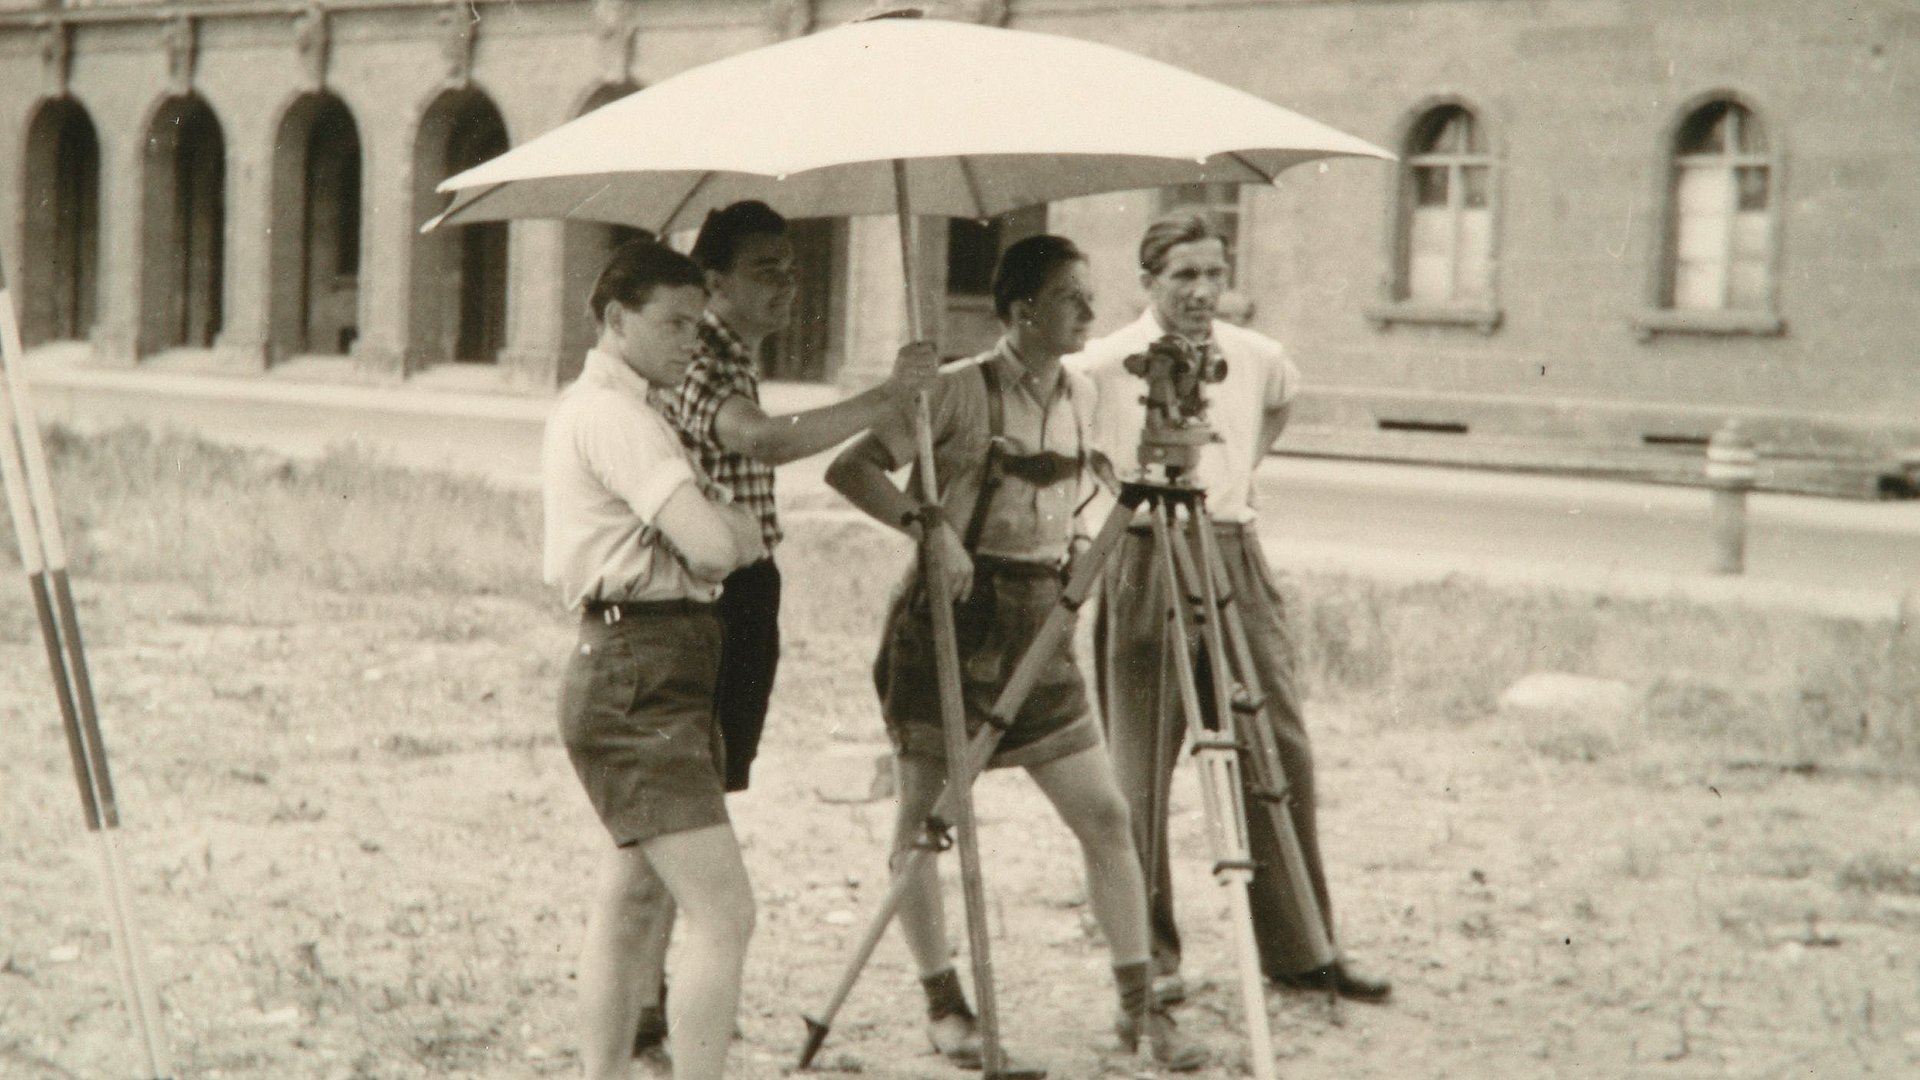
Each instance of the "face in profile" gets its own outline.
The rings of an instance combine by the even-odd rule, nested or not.
[[[1093,297],[1087,263],[1077,259],[1056,267],[1031,301],[1024,302],[1025,312],[1019,315],[1025,342],[1037,350],[1063,356],[1078,352],[1084,347],[1094,316]]]
[[[1211,237],[1175,245],[1168,250],[1164,263],[1158,272],[1142,271],[1142,283],[1162,325],[1178,335],[1197,338],[1209,335],[1220,296],[1226,289],[1229,270],[1224,244],[1220,239]]]
[[[733,267],[729,271],[709,273],[709,282],[718,307],[723,308],[725,317],[737,332],[749,335],[777,333],[788,325],[797,290],[795,252],[786,236],[767,233],[754,233],[742,238],[736,249]]]
[[[672,387],[681,384],[698,348],[698,328],[706,300],[705,291],[697,286],[663,286],[654,288],[638,309],[616,302],[608,304],[606,319],[609,331],[615,336],[619,356],[639,375],[655,386]]]

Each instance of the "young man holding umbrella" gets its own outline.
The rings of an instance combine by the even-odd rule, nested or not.
[[[772,553],[782,538],[774,492],[774,467],[830,449],[888,417],[903,414],[938,371],[938,355],[929,343],[903,346],[887,381],[833,404],[793,414],[770,416],[760,406],[757,362],[770,338],[788,328],[796,293],[795,252],[786,235],[786,220],[762,201],[742,201],[708,213],[691,251],[709,292],[698,330],[698,350],[683,382],[659,396],[660,407],[707,474],[756,520],[767,556],[728,574],[715,606],[723,637],[713,705],[725,751],[724,787],[728,794],[746,790],[762,733],[779,658],[781,578]],[[650,917],[649,949],[636,971],[645,1005],[635,1037],[634,1054],[644,1054],[665,1040],[664,961],[675,912],[666,896]]]
[[[692,360],[705,297],[702,274],[689,259],[646,239],[617,248],[594,286],[590,305],[600,332],[579,379],[563,392],[548,421],[543,444],[544,576],[581,615],[579,639],[564,676],[558,720],[567,755],[613,843],[603,859],[579,964],[583,1012],[582,1059],[588,1080],[626,1078],[641,1000],[632,972],[648,946],[643,917],[664,890],[687,914],[682,936],[683,961],[672,1018],[676,1080],[721,1077],[737,1007],[742,966],[754,919],[753,899],[723,796],[721,745],[712,712],[721,636],[712,603],[725,576],[767,554],[758,524],[712,488],[648,398],[677,386]]]
[[[1063,568],[1078,541],[1077,510],[1088,479],[1085,456],[1090,386],[1061,369],[1060,356],[1080,349],[1093,316],[1085,259],[1069,240],[1045,235],[1021,240],[1004,253],[992,286],[995,309],[1008,331],[993,350],[945,369],[930,394],[931,433],[943,521],[924,525],[916,500],[891,482],[889,472],[914,460],[915,432],[907,417],[885,421],[842,453],[828,470],[828,482],[870,516],[919,540],[925,526],[946,549],[947,594],[961,599],[955,613],[967,722],[975,730],[1061,595]],[[1120,1006],[1115,1028],[1126,1050],[1147,1043],[1160,1067],[1183,1072],[1206,1064],[1206,1052],[1181,1040],[1165,1010],[1152,1001],[1144,886],[1133,848],[1127,812],[1092,719],[1066,635],[997,746],[989,767],[1024,766],[1079,840],[1085,860],[1090,904],[1109,944]],[[924,567],[916,566],[891,606],[874,672],[883,714],[895,750],[900,786],[893,847],[894,865],[925,837],[926,820],[944,783],[947,767]],[[937,874],[931,860],[921,860],[898,915],[928,999],[928,1035],[936,1049],[958,1066],[981,1067],[980,1035],[952,964]]]
[[[1215,318],[1230,267],[1224,234],[1203,212],[1178,210],[1151,223],[1139,245],[1140,279],[1150,301],[1139,319],[1066,359],[1068,370],[1085,375],[1097,392],[1092,446],[1116,463],[1134,462],[1144,424],[1143,379],[1126,370],[1125,360],[1170,334],[1226,360],[1224,381],[1205,387],[1211,405],[1206,418],[1219,439],[1203,448],[1192,478],[1204,491],[1232,593],[1246,630],[1291,798],[1292,824],[1329,941],[1333,938],[1331,911],[1317,840],[1313,762],[1296,689],[1293,647],[1282,601],[1259,544],[1252,495],[1252,475],[1286,423],[1301,377],[1277,341]],[[1158,553],[1150,534],[1136,526],[1104,570],[1095,619],[1096,675],[1108,741],[1119,780],[1132,805],[1134,833],[1144,864],[1152,835],[1166,836],[1166,805],[1152,806],[1179,759],[1185,718],[1172,706],[1164,655],[1167,628]],[[1246,814],[1255,871],[1249,888],[1255,940],[1266,977],[1283,987],[1328,990],[1359,1001],[1381,1002],[1391,993],[1389,983],[1362,975],[1342,959],[1326,964],[1309,945],[1268,814]],[[1185,993],[1178,975],[1182,950],[1173,912],[1167,843],[1161,842],[1155,864],[1144,869],[1156,882],[1151,914],[1157,998],[1178,1001]],[[1170,725],[1157,762],[1155,727],[1163,715]],[[1243,791],[1249,810],[1260,803]]]

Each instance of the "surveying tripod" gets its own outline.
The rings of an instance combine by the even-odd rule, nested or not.
[[[1169,632],[1164,639],[1180,653],[1162,658],[1172,670],[1200,779],[1216,882],[1227,889],[1255,1080],[1273,1080],[1274,1056],[1248,894],[1253,873],[1242,779],[1272,823],[1282,863],[1316,967],[1334,962],[1336,954],[1309,878],[1287,801],[1287,783],[1251,650],[1205,505],[1205,490],[1187,480],[1202,445],[1213,440],[1197,390],[1199,366],[1174,362],[1137,371],[1148,379],[1148,418],[1140,449],[1141,465],[1161,478],[1119,482],[1116,504],[1075,568],[1055,607],[1014,669],[927,818],[928,839],[908,851],[824,1010],[804,1017],[808,1033],[797,1066],[809,1068],[839,1011],[895,913],[920,862],[940,851],[949,815],[990,758],[1053,652],[1072,631],[1079,611],[1140,512],[1145,511],[1155,543]],[[1153,876],[1166,797],[1157,763],[1150,818],[1155,824],[1144,874]],[[1164,745],[1167,718],[1162,709],[1155,744]],[[1210,692],[1202,702],[1202,678]]]

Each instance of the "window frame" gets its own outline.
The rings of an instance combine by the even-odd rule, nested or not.
[[[1786,177],[1784,139],[1769,115],[1751,96],[1723,87],[1691,96],[1670,114],[1661,132],[1657,173],[1653,180],[1654,204],[1658,209],[1654,242],[1650,255],[1644,307],[1632,314],[1631,325],[1639,341],[1648,342],[1665,333],[1720,337],[1784,335],[1787,326],[1780,312],[1780,284],[1785,216],[1782,212]],[[1693,309],[1676,307],[1674,291],[1677,279],[1680,217],[1681,136],[1703,111],[1717,105],[1736,106],[1759,124],[1766,137],[1766,148],[1757,156],[1767,169],[1767,248],[1764,264],[1766,275],[1763,306],[1746,308]]]
[[[1386,269],[1381,279],[1379,299],[1367,307],[1364,315],[1376,330],[1383,331],[1397,324],[1469,328],[1491,336],[1503,322],[1500,285],[1505,195],[1505,152],[1487,111],[1459,94],[1441,94],[1422,99],[1402,115],[1394,144],[1400,151],[1386,217],[1384,262]],[[1417,202],[1414,159],[1425,153],[1414,148],[1415,139],[1430,130],[1439,113],[1455,109],[1471,118],[1486,148],[1489,279],[1485,302],[1416,300],[1411,296],[1412,238]]]

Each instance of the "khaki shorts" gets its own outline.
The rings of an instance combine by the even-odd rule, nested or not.
[[[1043,568],[1008,567],[985,560],[977,562],[972,595],[956,607],[955,619],[969,738],[980,730],[1011,673],[1058,602],[1062,584],[1057,574]],[[916,574],[910,576],[890,608],[873,674],[888,732],[897,754],[946,761],[930,618],[923,589]],[[1060,638],[989,762],[988,768],[1038,766],[1099,745],[1102,738],[1089,710],[1083,678],[1073,659],[1071,631]]]
[[[708,606],[689,604],[676,611],[627,616],[611,625],[592,615],[582,619],[579,641],[565,671],[559,710],[559,728],[568,756],[597,814],[618,846],[629,846],[666,834],[728,823],[723,791],[724,749],[714,717],[714,687],[720,650],[719,624]]]

